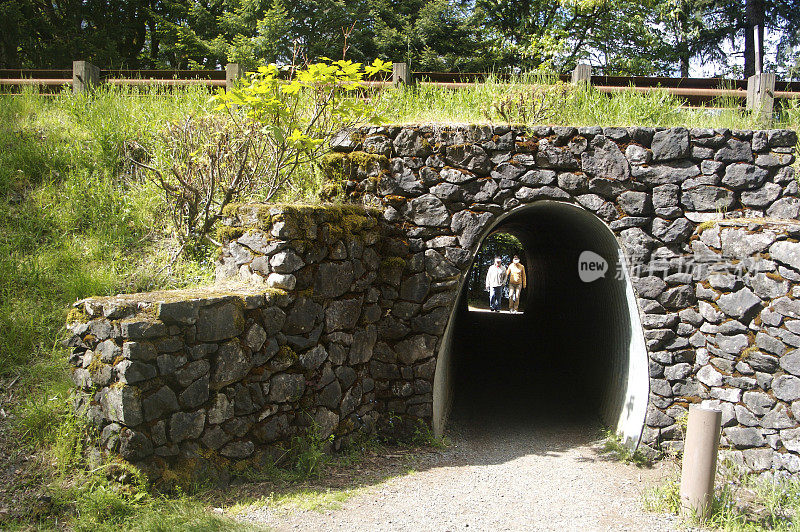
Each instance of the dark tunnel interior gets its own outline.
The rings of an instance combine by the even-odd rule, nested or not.
[[[605,225],[591,214],[566,204],[550,202],[519,209],[498,223],[490,233],[501,231],[515,235],[524,244],[529,286],[522,294],[523,314],[469,311],[463,288],[451,324],[451,420],[468,419],[487,423],[512,418],[516,421],[562,419],[595,421],[599,418],[607,425],[613,425],[625,399],[631,324],[624,279],[616,279],[619,248],[613,235]],[[586,249],[599,255],[609,264],[604,276],[589,283],[579,278],[579,258]]]

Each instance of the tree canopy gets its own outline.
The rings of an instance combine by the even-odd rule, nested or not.
[[[800,77],[800,0],[189,0],[0,0],[4,31],[0,33],[0,68],[67,68],[75,58],[89,60],[105,68],[221,68],[226,62],[239,62],[250,68],[268,62],[287,63],[294,59],[347,58],[356,61],[409,61],[414,70],[519,72],[540,69],[565,74],[579,61],[589,61],[599,73],[614,75],[688,75],[691,62],[717,65],[717,74],[740,76],[754,72],[756,43],[763,43],[765,67],[787,77]]]

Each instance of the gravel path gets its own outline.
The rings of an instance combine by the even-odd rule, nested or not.
[[[241,517],[280,530],[456,531],[461,530],[631,530],[663,531],[679,529],[679,524],[675,517],[648,513],[642,509],[641,493],[664,477],[666,466],[644,469],[610,460],[601,455],[597,426],[585,423],[551,423],[501,424],[495,420],[491,427],[457,425],[450,435],[451,446],[417,465],[416,472],[367,488],[346,502],[340,509],[321,512],[297,511],[287,515],[261,510]]]

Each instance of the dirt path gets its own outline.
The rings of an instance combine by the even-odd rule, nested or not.
[[[666,473],[665,466],[644,469],[610,460],[602,455],[598,427],[585,424],[555,426],[551,424],[542,426],[508,426],[490,429],[464,428],[452,433],[449,447],[418,464],[416,472],[369,487],[344,503],[340,509],[324,511],[296,511],[286,516],[258,508],[240,518],[280,530],[454,531],[459,530],[628,530],[666,531],[679,529],[677,520],[668,516],[648,513],[642,509],[642,491],[660,480]]]

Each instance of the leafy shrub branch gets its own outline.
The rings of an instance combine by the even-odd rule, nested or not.
[[[234,90],[217,92],[212,99],[216,106],[213,113],[203,116],[189,116],[168,126],[162,133],[164,150],[155,166],[131,158],[132,163],[149,170],[169,203],[171,219],[184,245],[210,239],[209,234],[228,203],[254,197],[266,202],[282,191],[294,191],[298,170],[311,164],[331,149],[331,141],[337,133],[368,123],[381,122],[366,95],[364,78],[388,71],[391,65],[380,60],[366,66],[346,60],[326,60],[299,68],[288,67],[288,79],[282,79],[283,70],[272,64],[251,72]]]

